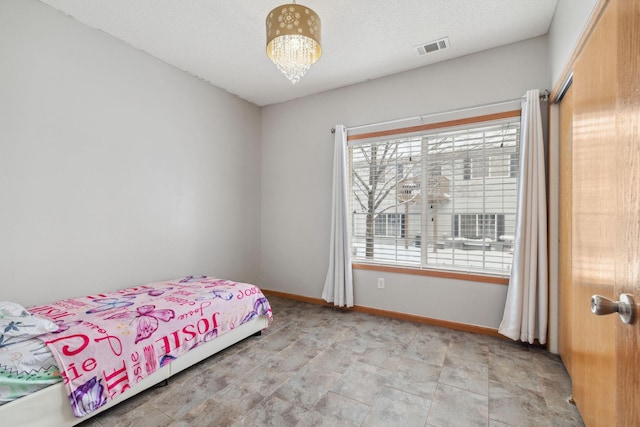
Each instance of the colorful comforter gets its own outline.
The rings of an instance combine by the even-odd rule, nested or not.
[[[265,315],[272,319],[271,307],[260,289],[253,285],[214,278],[190,276],[179,280],[155,283],[105,294],[69,299],[46,305],[29,308],[29,313],[55,321],[60,326],[57,331],[40,336],[55,356],[75,415],[81,417],[98,409],[165,364],[191,349],[231,330],[257,316]]]

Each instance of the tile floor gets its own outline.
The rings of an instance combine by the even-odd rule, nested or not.
[[[274,313],[273,325],[259,337],[252,337],[174,376],[167,386],[151,389],[81,424],[82,427],[119,426],[155,427],[160,426],[332,426],[418,426],[422,427],[461,426],[519,427],[534,426],[583,426],[576,408],[566,402],[570,392],[570,380],[559,358],[541,349],[501,339],[303,303],[269,296]]]

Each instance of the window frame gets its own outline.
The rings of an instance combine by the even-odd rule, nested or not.
[[[435,267],[431,265],[426,265],[422,262],[418,265],[408,265],[383,262],[378,259],[370,263],[358,258],[352,262],[352,268],[358,269],[382,271],[438,277],[443,277],[480,282],[500,284],[508,284],[508,275],[485,271],[465,270],[443,267]],[[505,119],[511,119],[521,116],[521,109],[472,117],[416,126],[350,135],[347,138],[348,143],[355,141],[373,138],[381,138],[396,135],[407,134],[436,129],[452,128],[476,124],[480,126],[486,122],[497,121]],[[500,169],[502,173],[488,178],[517,178],[514,173],[517,166],[519,147],[518,145],[516,153],[511,153],[503,160]],[[472,174],[471,167],[471,160],[463,164],[463,179],[470,179]],[[494,231],[498,234],[498,215],[505,214],[483,212],[482,215],[492,215],[494,219]],[[490,161],[488,156],[485,160]],[[350,242],[353,236],[351,233]]]

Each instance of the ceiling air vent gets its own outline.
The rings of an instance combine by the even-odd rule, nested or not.
[[[438,40],[417,46],[416,47],[417,52],[420,56],[442,50],[450,47],[450,43],[448,37],[445,37]]]

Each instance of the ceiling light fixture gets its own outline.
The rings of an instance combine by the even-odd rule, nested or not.
[[[274,9],[267,15],[266,22],[267,42],[266,49],[268,57],[273,61],[281,72],[294,84],[298,83],[307,70],[320,58],[322,51],[320,43],[321,35],[321,22],[317,14],[310,8],[294,3],[280,6]]]

